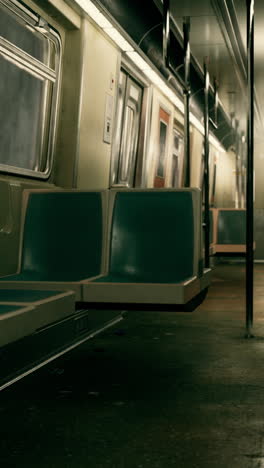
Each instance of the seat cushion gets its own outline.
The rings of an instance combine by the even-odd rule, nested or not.
[[[2,279],[2,281],[16,280],[23,281],[77,281],[81,279],[95,276],[101,273],[102,248],[103,236],[102,192],[56,191],[47,191],[29,191],[24,194],[28,197],[24,227],[20,275]]]
[[[217,244],[246,244],[246,210],[223,210],[219,209],[218,212],[217,240]]]
[[[193,276],[194,264],[194,221],[192,193],[187,191],[169,192],[150,191],[128,192],[119,192],[116,195],[112,220],[109,272],[109,278],[119,278],[121,282],[164,283],[177,283]]]

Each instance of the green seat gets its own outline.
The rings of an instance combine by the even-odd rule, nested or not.
[[[217,235],[217,244],[246,244],[246,210],[229,210],[219,209],[218,212]]]
[[[44,291],[21,289],[16,290],[10,289],[0,289],[0,347],[30,335],[34,333],[45,326],[50,325],[71,315],[75,314],[75,294],[71,291]]]
[[[8,303],[4,301],[4,303],[0,303],[0,347],[4,346],[10,343],[18,340],[22,338],[26,335],[32,334],[35,330],[34,325],[31,323],[34,317],[35,311],[34,307],[31,307],[24,304],[16,304]]]
[[[216,239],[215,252],[220,255],[222,254],[227,255],[240,254],[244,254],[246,251],[246,210],[242,209],[236,209],[218,208],[216,211],[217,220]]]
[[[112,227],[110,239],[110,253],[109,272],[106,278],[110,281],[116,277],[123,282],[162,283],[177,283],[193,276],[194,254],[194,226],[192,192],[154,192],[119,192],[116,196],[112,220]],[[104,281],[101,277],[99,281]]]
[[[19,290],[2,289],[0,292],[0,303],[6,302],[13,303],[33,303],[51,299],[62,293],[61,291],[41,291],[37,290],[17,289]]]
[[[25,192],[26,209],[21,256],[20,273],[0,278],[0,287],[22,288],[53,289],[73,289],[77,293],[80,288],[79,284],[80,280],[101,274],[103,233],[103,200],[105,192],[97,192],[46,190],[30,190]]]
[[[15,314],[21,311],[23,308],[22,304],[21,306],[6,304],[1,304],[0,302],[0,317],[3,316],[5,316],[7,314],[13,313]]]
[[[93,281],[85,281],[83,288],[83,298],[88,301],[111,302],[133,302],[174,303],[186,301],[189,295],[184,293],[184,284],[186,292],[188,288],[198,277],[201,255],[201,206],[200,191],[196,189],[172,190],[123,190],[112,190],[110,205],[114,207],[110,215],[109,250],[109,262],[107,274]],[[199,288],[193,287],[196,293]]]

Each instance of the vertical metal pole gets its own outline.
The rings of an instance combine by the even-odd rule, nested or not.
[[[252,337],[253,315],[253,283],[254,279],[253,268],[253,225],[254,213],[253,198],[254,182],[253,178],[254,164],[254,0],[246,0],[247,6],[247,76],[248,98],[247,134],[247,194],[246,198],[247,202],[246,243],[247,247],[246,256],[246,337],[248,338]]]
[[[207,269],[210,265],[210,225],[209,208],[210,210],[209,201],[209,74],[207,68],[206,63],[204,63],[204,209],[205,239],[205,266]]]
[[[190,94],[189,90],[185,89],[184,92],[184,149],[185,171],[185,181],[184,186],[186,187],[190,187],[191,181],[190,155],[190,134],[189,130],[190,126],[189,109],[190,107]]]
[[[212,189],[212,197],[211,206],[214,207],[215,205],[215,199],[216,183],[216,170],[217,166],[215,162],[214,164],[213,174]],[[210,222],[210,217],[209,220]]]
[[[235,123],[235,127],[236,131],[235,138],[235,144],[236,164],[236,208],[241,208],[241,198],[240,181],[241,167],[239,157],[239,153],[240,149],[239,144],[239,134],[238,130],[239,124],[239,122],[236,118]]]
[[[246,156],[247,158],[246,151],[246,144],[245,146],[246,140],[245,134],[246,133],[242,132],[241,139],[241,187],[241,202],[242,200],[241,206],[244,210],[246,207],[246,183],[245,179],[246,173]]]
[[[214,122],[217,127],[218,123],[218,106],[219,102],[218,89],[218,83],[215,77],[214,79]]]
[[[183,86],[184,98],[184,150],[185,172],[185,179],[184,183],[185,187],[190,187],[190,173],[191,175],[190,160],[190,57],[190,43],[189,39],[190,31],[190,17],[184,17],[183,23],[184,45],[184,81],[179,75],[175,74]],[[166,66],[171,70],[170,61],[170,0],[163,0],[163,59]]]
[[[183,25],[184,41],[184,62],[185,80],[184,99],[184,148],[185,170],[185,187],[190,187],[191,179],[191,172],[190,149],[190,39],[189,41],[190,33],[190,17],[184,17]]]
[[[163,0],[163,59],[166,66],[167,66],[168,62],[169,55],[170,41],[170,0]]]

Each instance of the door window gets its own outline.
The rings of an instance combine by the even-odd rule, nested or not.
[[[143,90],[125,71],[121,71],[120,75],[118,91],[118,97],[116,117],[116,127],[113,148],[112,171],[112,184],[122,185],[125,186],[132,187],[134,184],[139,133],[142,98]]]
[[[173,133],[172,166],[172,171],[171,186],[175,188],[177,188],[181,187],[182,177],[183,166],[184,152],[184,142],[183,137],[174,127]]]
[[[158,159],[157,176],[163,178],[164,178],[165,174],[165,167],[164,169],[165,157],[166,142],[167,136],[167,123],[160,121],[159,140],[159,155]]]
[[[168,113],[161,108],[160,108],[159,112],[159,116],[158,144],[157,163],[156,170],[154,180],[154,187],[159,188],[164,187],[165,183],[165,172],[166,152],[167,148],[168,130],[169,121],[170,117]]]

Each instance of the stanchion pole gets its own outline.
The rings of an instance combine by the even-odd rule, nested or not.
[[[190,63],[191,59],[190,46],[190,17],[183,17],[183,24],[184,48],[184,80],[180,75],[177,70],[173,68],[170,62],[170,53],[171,55],[170,46],[170,0],[163,0],[163,59],[166,66],[181,85],[183,89],[184,101],[184,159],[185,163],[184,176],[184,187],[190,187],[191,179],[191,169],[190,146],[190,96],[191,92],[190,87]]]
[[[210,267],[210,219],[209,212],[210,208],[209,201],[209,73],[207,68],[206,59],[204,62],[204,218],[205,230],[204,234],[205,238],[205,267],[208,268]]]
[[[246,223],[246,338],[252,338],[253,316],[253,296],[254,274],[253,268],[254,264],[253,252],[254,232],[253,226],[254,222],[254,205],[253,201],[254,197],[254,116],[254,0],[246,0],[247,6],[247,80],[248,102],[247,125],[247,196],[246,198],[247,202],[246,206],[247,210]]]
[[[185,187],[190,187],[191,181],[191,171],[190,148],[190,93],[191,95],[190,86],[190,57],[191,59],[190,50],[190,17],[184,17],[183,25],[184,41],[184,79],[185,83],[184,96],[184,157],[186,166],[185,177]]]

